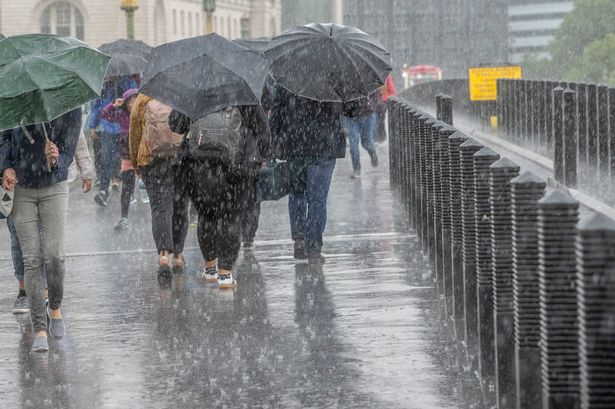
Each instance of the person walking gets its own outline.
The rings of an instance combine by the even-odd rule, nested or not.
[[[203,277],[206,282],[217,283],[219,289],[228,289],[237,286],[233,271],[241,245],[241,220],[248,210],[248,203],[255,203],[255,198],[251,198],[249,194],[255,194],[258,171],[269,154],[271,138],[265,114],[261,106],[241,106],[232,107],[210,114],[199,120],[194,122],[178,111],[173,111],[170,117],[170,126],[175,132],[188,135],[185,139],[180,171],[180,180],[184,182],[182,189],[191,199],[198,212],[198,224],[197,235],[199,244],[205,263]]]
[[[122,98],[117,99],[103,108],[101,115],[104,119],[110,122],[116,122],[120,124],[120,142],[121,172],[120,176],[122,184],[120,199],[121,209],[121,217],[115,228],[116,231],[123,231],[128,229],[128,216],[131,199],[134,193],[135,187],[135,171],[131,161],[128,141],[130,122],[130,114],[132,106],[138,94],[138,89],[132,88],[123,93]]]
[[[391,74],[389,74],[385,83],[380,89],[381,100],[374,106],[377,116],[375,139],[379,142],[383,142],[386,140],[387,132],[386,116],[387,112],[387,101],[392,96],[396,96],[397,94]]]
[[[377,119],[377,114],[374,108],[379,102],[380,97],[380,92],[376,91],[370,97],[358,99],[345,104],[344,109],[343,125],[348,137],[350,144],[350,151],[353,169],[352,178],[359,178],[361,175],[361,167],[359,143],[368,153],[373,167],[378,167],[378,158],[373,138]]]
[[[25,314],[30,312],[30,308],[25,288],[23,256],[13,221],[10,215],[7,219],[7,225],[11,240],[11,253],[14,270],[14,275],[18,282],[18,295],[12,308],[12,314]],[[82,180],[82,189],[83,193],[88,193],[91,189],[95,175],[93,162],[87,146],[83,130],[80,130],[79,138],[73,161],[70,166],[67,180],[70,185],[76,178],[76,174],[80,173]]]
[[[337,158],[344,158],[346,148],[346,139],[342,128],[341,117],[344,109],[341,103],[320,102],[299,97],[282,87],[277,87],[274,96],[270,126],[278,158],[282,159],[286,158],[288,162],[290,186],[289,203],[289,212],[291,227],[291,235],[294,242],[294,258],[299,259],[307,259],[313,263],[324,263],[325,258],[322,254],[323,234],[327,219],[327,198]]]
[[[48,350],[47,336],[53,339],[62,339],[67,331],[60,308],[63,300],[65,267],[64,246],[64,238],[69,189],[67,179],[69,166],[73,159],[77,144],[82,120],[81,108],[78,108],[46,124],[40,124],[4,131],[0,139],[0,172],[5,190],[14,190],[14,207],[11,215],[22,251],[24,270],[24,284],[30,306],[32,323],[35,334],[32,351],[37,352],[44,352]],[[43,265],[46,271],[49,300],[49,306],[45,306],[44,289]]]
[[[108,206],[109,189],[112,179],[116,176],[120,166],[120,153],[119,148],[120,144],[121,126],[119,122],[109,121],[102,116],[102,112],[103,108],[114,102],[119,98],[129,89],[136,89],[137,86],[134,80],[129,77],[114,77],[108,77],[103,86],[101,97],[94,102],[88,121],[88,126],[92,140],[95,141],[100,140],[100,172],[99,176],[100,184],[100,191],[94,198],[95,202],[102,207]],[[100,132],[96,131],[100,128]]]
[[[129,139],[129,151],[132,164],[142,178],[148,194],[152,218],[152,231],[158,254],[158,280],[167,280],[171,271],[182,272],[185,267],[183,251],[189,224],[188,212],[189,198],[177,192],[176,187],[179,183],[177,177],[180,149],[183,136],[172,132],[169,126],[169,116],[171,109],[155,99],[139,94],[136,98],[131,109]],[[173,253],[172,265],[168,257]]]

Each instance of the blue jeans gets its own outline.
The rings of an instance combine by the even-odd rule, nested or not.
[[[292,240],[304,239],[305,243],[305,249],[308,254],[320,253],[323,243],[322,236],[327,222],[327,198],[336,161],[335,159],[297,158],[288,160],[289,166],[290,192],[289,199],[289,210]]]
[[[100,191],[103,191],[107,192],[112,178],[116,175],[119,170],[120,160],[120,145],[119,143],[120,135],[106,134],[104,133],[99,135],[101,142],[101,156],[100,177]]]
[[[356,171],[361,170],[359,142],[371,157],[375,152],[373,137],[377,122],[377,115],[375,112],[366,116],[354,118],[348,117],[343,117],[343,123],[349,138],[350,146],[350,151],[353,168]]]
[[[8,229],[10,234],[11,240],[11,248],[12,260],[14,268],[14,275],[20,282],[24,282],[24,270],[23,257],[20,244],[16,232],[14,223],[11,217],[8,217],[7,220]]]

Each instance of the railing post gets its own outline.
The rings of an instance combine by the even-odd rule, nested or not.
[[[577,184],[577,117],[576,94],[573,90],[568,89],[563,92],[564,130],[563,134],[564,138],[564,182],[566,186],[575,188]],[[608,131],[608,122],[607,129]]]
[[[594,214],[579,224],[576,247],[577,251],[577,291],[579,311],[579,344],[581,391],[581,409],[588,409],[613,407],[615,403],[615,355],[613,349],[615,342],[615,331],[612,320],[615,309],[613,294],[615,287],[615,221],[601,214]]]
[[[442,106],[441,106],[443,94],[440,94],[440,93],[435,96],[436,100],[436,119],[440,121],[442,120]]]
[[[552,135],[553,144],[554,178],[559,182],[564,182],[564,146],[563,123],[563,94],[564,88],[558,87],[553,90],[553,137]]]
[[[597,86],[593,84],[589,84],[587,87],[587,155],[588,169],[590,174],[594,172],[596,168],[596,164],[598,163],[597,149],[598,143],[598,124],[597,101]]]
[[[428,172],[428,168],[429,164],[427,152],[427,135],[429,134],[431,126],[435,121],[429,114],[424,114],[419,118],[421,122],[420,125],[419,143],[420,151],[419,155],[420,167],[420,211],[421,217],[419,225],[420,240],[423,253],[427,255],[428,249],[429,238],[428,209],[428,197],[429,195],[428,186],[431,182],[431,176]]]
[[[441,120],[447,124],[453,126],[453,98],[448,95],[442,95],[440,103],[441,111]]]
[[[578,143],[578,154],[579,166],[582,168],[586,168],[588,164],[587,161],[587,90],[587,84],[581,84],[583,83],[577,85],[577,96],[578,128],[578,133],[577,137]]]
[[[476,226],[476,246],[477,304],[478,350],[479,371],[483,388],[490,400],[493,396],[491,392],[494,388],[495,364],[493,294],[492,280],[493,274],[492,270],[491,211],[489,200],[490,196],[490,166],[500,158],[499,154],[489,148],[485,147],[473,155],[475,180],[474,203]]]
[[[541,408],[541,400],[542,382],[539,369],[540,365],[540,307],[538,271],[539,267],[538,236],[538,201],[545,194],[546,182],[533,173],[526,171],[520,176],[511,181],[512,214],[513,276],[514,330],[515,352],[515,371],[516,409]]]
[[[598,148],[599,170],[599,176],[601,180],[607,180],[610,172],[609,165],[609,113],[608,86],[598,86]]]
[[[389,158],[390,176],[390,183],[393,189],[397,191],[398,185],[397,186],[398,178],[397,180],[398,171],[397,167],[398,145],[398,129],[397,106],[397,101],[395,97],[391,97],[387,103],[389,112],[391,116],[390,139]]]
[[[534,118],[535,96],[535,81],[527,80],[527,89],[527,105],[526,132],[526,136],[524,144],[526,147],[530,147],[534,146]]]
[[[552,155],[553,149],[553,91],[556,87],[556,83],[552,82],[547,82],[546,99],[546,124],[547,130],[546,135],[547,149],[545,153],[548,155]]]
[[[465,311],[464,294],[463,257],[462,237],[463,237],[462,210],[461,167],[461,159],[460,146],[469,138],[458,131],[449,137],[449,172],[450,202],[449,206],[450,212],[450,222],[449,229],[451,233],[451,265],[453,288],[453,293],[454,317],[456,332],[458,339],[465,339],[464,309]]]
[[[537,128],[535,138],[537,142],[537,146],[542,146],[546,143],[545,138],[545,95],[544,91],[545,89],[545,81],[538,81],[536,87],[536,96],[538,103],[535,111]]]
[[[514,370],[514,348],[511,341],[514,337],[513,300],[513,286],[512,225],[511,180],[519,175],[520,167],[507,158],[502,158],[490,166],[490,223],[492,250],[492,274],[494,322],[495,368],[495,386],[497,407],[501,409],[514,409],[515,405]]]
[[[423,112],[417,109],[414,109],[413,114],[413,118],[410,132],[412,137],[411,141],[412,151],[411,166],[413,171],[412,182],[413,189],[411,193],[412,213],[413,227],[418,232],[420,228],[421,212],[420,191],[421,187],[420,182],[420,157],[421,153],[419,140],[421,123],[419,118],[423,115]]]
[[[439,140],[437,144],[438,148],[439,167],[437,176],[439,187],[438,202],[436,214],[436,233],[438,236],[437,242],[439,243],[436,253],[438,266],[440,271],[442,294],[444,296],[446,311],[446,320],[448,321],[453,310],[452,299],[452,268],[450,218],[450,172],[449,145],[448,138],[457,131],[456,129],[448,125],[441,128],[438,136]]]
[[[427,255],[432,267],[435,267],[434,252],[433,242],[435,237],[434,233],[433,218],[433,137],[432,138],[433,127],[437,122],[434,118],[430,118],[425,123],[425,130],[423,142],[424,144],[425,166],[425,175],[424,186],[425,190],[424,199],[425,236],[424,253]],[[432,270],[435,272],[435,268]]]
[[[440,130],[447,126],[443,121],[438,121],[431,127],[431,173],[432,177],[430,189],[431,193],[430,220],[430,225],[432,229],[432,236],[430,244],[430,257],[433,273],[434,271],[437,291],[440,296],[444,296],[443,278],[441,228],[441,203],[442,185],[440,161]]]
[[[548,194],[539,201],[539,271],[541,342],[541,363],[543,391],[542,395],[543,409],[577,408],[579,401],[579,372],[578,327],[576,287],[576,262],[575,251],[576,225],[578,221],[578,202],[567,192],[555,191]]]
[[[477,307],[476,302],[477,298],[476,269],[476,226],[474,168],[473,155],[481,149],[483,145],[470,138],[460,146],[461,178],[462,223],[463,229],[462,239],[463,247],[463,273],[464,295],[464,316],[466,346],[470,361],[474,363],[477,358]]]
[[[400,171],[399,182],[404,213],[407,215],[410,208],[408,186],[409,188],[408,180],[410,176],[408,168],[409,162],[408,158],[409,152],[409,141],[408,126],[409,116],[407,110],[407,103],[404,102],[399,105],[399,113],[400,121],[399,126],[400,142]],[[409,218],[406,218],[406,223]]]
[[[609,88],[609,129],[610,151],[610,172],[611,184],[615,179],[615,88]]]

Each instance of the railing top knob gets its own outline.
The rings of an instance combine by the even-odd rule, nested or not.
[[[441,128],[440,131],[441,134],[446,134],[451,135],[457,132],[457,129],[447,124],[447,125]]]
[[[424,121],[425,125],[432,126],[436,124],[437,120],[432,117],[430,117]]]
[[[445,127],[448,126],[446,123],[440,120],[436,120],[436,122],[432,125],[432,129],[433,128],[439,131]]]
[[[511,160],[505,157],[498,160],[490,166],[490,168],[509,169],[511,170],[520,169],[520,166]]]
[[[558,86],[554,88],[553,91],[554,92],[563,92],[564,90],[564,88],[560,86]]]
[[[460,131],[456,131],[456,132],[449,136],[449,141],[452,140],[461,140],[465,141],[470,138],[469,137],[461,132]]]
[[[570,206],[575,205],[578,207],[579,203],[569,192],[560,190],[555,190],[546,194],[543,198],[539,200],[539,204],[543,206],[559,206],[563,205]]]
[[[511,181],[512,184],[527,185],[535,185],[546,186],[546,181],[542,178],[530,171],[525,171],[519,176],[515,178]]]
[[[428,114],[424,112],[422,112],[418,119],[422,121],[426,121],[433,118]]]
[[[615,220],[614,220],[603,214],[599,213],[593,213],[593,214],[581,220],[578,225],[578,229],[583,231],[602,232],[615,232]]]
[[[500,155],[498,153],[487,147],[484,147],[474,154],[475,157],[498,157],[498,159]]]
[[[563,92],[564,95],[576,94],[577,93],[573,90],[569,88],[566,88]]]
[[[469,147],[481,147],[485,146],[472,138],[468,138],[461,146],[462,148]]]

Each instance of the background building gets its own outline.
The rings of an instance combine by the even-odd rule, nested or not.
[[[442,68],[444,77],[466,77],[468,67],[483,64],[494,64],[506,62],[508,56],[507,43],[508,29],[507,0],[344,0],[344,24],[356,26],[380,39],[391,52],[396,73],[398,78],[403,64],[414,65],[434,65]]]
[[[329,23],[331,22],[342,23],[343,17],[343,8],[344,0],[282,0],[282,29],[284,30],[289,28],[314,22],[323,23]]]
[[[514,63],[521,62],[525,55],[533,55],[539,58],[550,58],[547,48],[564,19],[565,15],[574,9],[574,1],[550,0],[512,0],[508,10],[509,22],[510,61]]]
[[[74,36],[94,46],[98,46],[126,36],[126,26],[125,13],[119,8],[120,0],[0,0],[0,33],[8,36],[36,32],[46,32]],[[139,8],[135,13],[135,37],[153,46],[182,38],[203,34],[206,27],[201,0],[139,0]],[[218,0],[216,10],[213,15],[214,31],[229,38],[271,36],[280,32],[281,16],[281,0]]]

